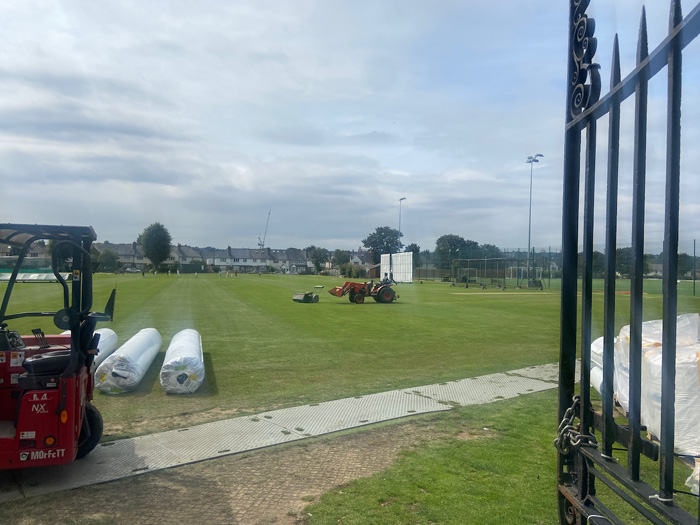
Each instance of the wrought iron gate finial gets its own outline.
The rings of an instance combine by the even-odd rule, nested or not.
[[[669,34],[681,23],[683,19],[682,15],[681,2],[680,0],[672,0],[671,3],[670,13]]]
[[[572,48],[573,74],[571,80],[570,118],[574,118],[597,101],[600,95],[601,83],[599,69],[599,64],[592,62],[597,49],[597,40],[593,35],[595,31],[595,20],[586,16],[585,11],[591,0],[573,0],[572,5],[573,13],[571,18],[573,22],[572,33]]]
[[[638,65],[648,57],[648,37],[646,17],[646,11],[643,5],[641,15],[638,41],[637,54],[637,63]]]

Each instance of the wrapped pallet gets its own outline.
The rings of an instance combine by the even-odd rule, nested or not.
[[[106,393],[115,394],[132,390],[141,382],[159,351],[163,340],[155,328],[147,328],[140,331],[100,364],[95,373],[95,387]]]
[[[629,408],[629,394],[630,328],[628,324],[622,328],[616,341],[615,348],[615,378],[617,399],[626,412]],[[677,317],[676,344],[676,350],[679,356],[683,348],[698,344],[700,337],[700,314],[684,314]],[[645,357],[647,353],[652,352],[656,353],[661,351],[662,342],[663,324],[662,320],[653,320],[642,323],[641,348],[643,368],[646,361]],[[645,395],[641,401],[643,408],[645,401]],[[641,383],[644,385],[644,376]],[[660,390],[656,393],[660,395]]]
[[[166,352],[160,375],[160,383],[165,392],[170,394],[187,393],[194,393],[204,381],[205,371],[200,334],[196,330],[186,329],[177,333],[172,339]]]
[[[695,466],[693,471],[685,483],[690,489],[693,494],[698,495],[700,494],[700,459],[696,458],[695,461]]]
[[[600,337],[591,343],[591,368],[590,370],[591,384],[596,390],[600,392],[602,391],[603,374],[603,362],[604,342],[604,338]],[[617,386],[613,378],[613,391],[617,392]]]
[[[700,412],[697,408],[700,404],[700,314],[684,314],[677,317],[675,379],[675,435],[674,450],[678,454],[699,457],[700,453]],[[640,414],[641,422],[653,436],[659,437],[661,432],[662,346],[663,324],[660,319],[642,323],[641,352],[642,356]],[[629,408],[629,382],[630,326],[623,326],[615,343],[614,391],[620,404],[626,412]],[[591,384],[600,392],[602,380],[602,337],[591,344]],[[697,493],[697,476],[698,466],[686,483]]]
[[[691,456],[700,456],[700,389],[700,372],[698,358],[700,354],[700,344],[676,348],[675,406],[675,452]],[[644,360],[642,366],[641,420],[651,434],[657,437],[661,435],[661,409],[662,353],[660,347],[644,354]]]

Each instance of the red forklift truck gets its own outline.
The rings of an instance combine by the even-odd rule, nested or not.
[[[66,464],[85,456],[98,444],[102,434],[102,417],[91,403],[93,395],[93,362],[100,336],[94,332],[97,321],[112,321],[116,291],[112,291],[104,313],[91,312],[93,296],[91,246],[96,237],[93,227],[54,226],[13,224],[0,224],[0,244],[9,245],[16,256],[13,270],[6,285],[0,312],[0,470]],[[52,265],[53,275],[62,288],[62,307],[56,311],[27,312],[7,314],[11,295],[20,275],[20,270],[32,244],[40,240],[52,241]],[[34,317],[50,317],[57,328],[70,332],[63,335],[45,335],[41,328],[31,329],[31,335],[23,335],[7,326],[8,321]],[[62,275],[59,271],[59,259],[67,254],[71,272]],[[23,286],[43,287],[51,284],[19,284]]]

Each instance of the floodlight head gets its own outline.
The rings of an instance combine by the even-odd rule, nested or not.
[[[535,159],[539,157],[544,157],[544,155],[539,153],[534,156]]]
[[[406,197],[403,197],[399,199],[399,203],[400,202],[404,200],[406,200]]]

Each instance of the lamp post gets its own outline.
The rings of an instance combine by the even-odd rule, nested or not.
[[[401,234],[401,205],[402,201],[407,200],[405,199],[407,198],[403,197],[399,199],[400,210],[399,211],[399,229],[398,227],[399,235],[399,250],[400,248],[400,244],[401,244],[400,240]]]
[[[400,251],[401,241],[400,242],[401,232],[401,202],[407,198],[403,197],[399,199],[399,226],[398,233],[399,231],[398,240],[397,253],[401,252]],[[393,279],[393,262],[391,258],[391,252],[390,254],[390,278]]]
[[[530,282],[531,254],[531,222],[532,200],[532,192],[533,170],[533,164],[539,162],[538,158],[543,157],[543,155],[538,153],[533,156],[528,156],[526,163],[530,164],[530,178],[529,201],[529,209],[528,232],[528,248],[527,271],[528,287],[530,286]]]

